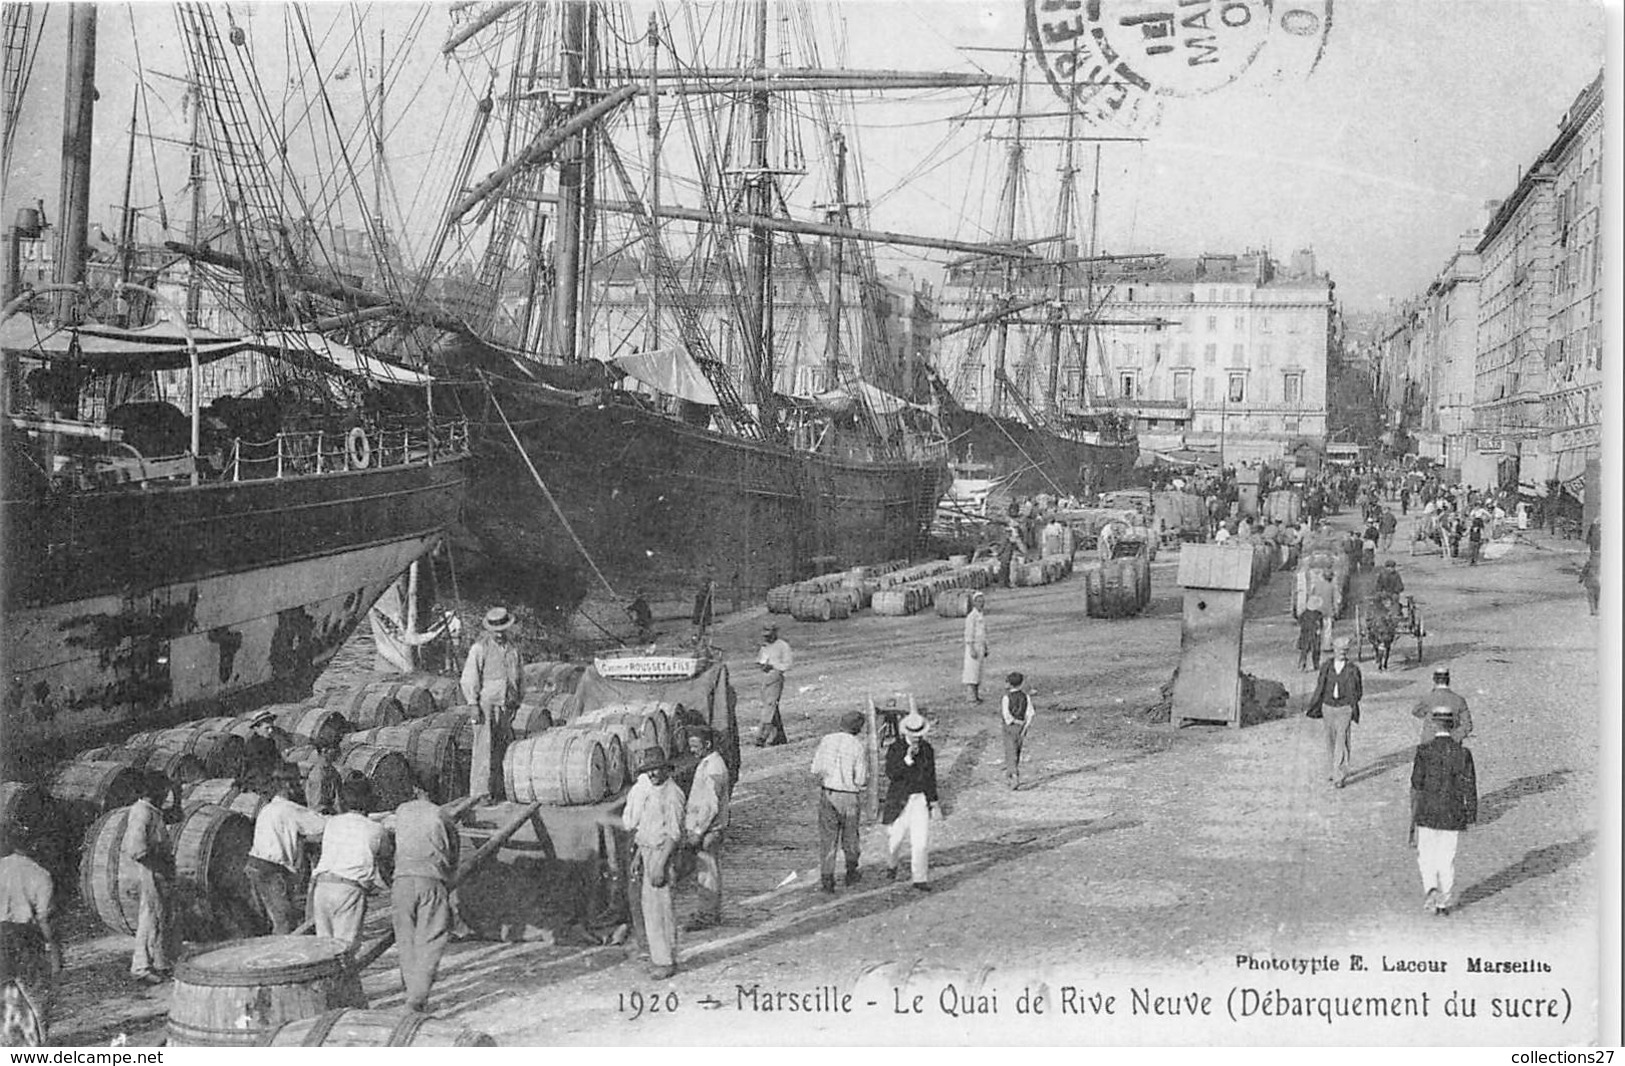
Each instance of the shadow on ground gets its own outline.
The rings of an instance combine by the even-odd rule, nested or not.
[[[1459,906],[1466,906],[1488,899],[1499,892],[1515,886],[1525,881],[1555,873],[1583,859],[1593,850],[1595,843],[1595,832],[1587,832],[1574,840],[1530,850],[1517,862],[1466,889],[1459,897]]]
[[[1561,787],[1573,772],[1568,769],[1558,769],[1540,774],[1521,777],[1491,792],[1480,797],[1478,826],[1488,825],[1507,813],[1525,798]]]

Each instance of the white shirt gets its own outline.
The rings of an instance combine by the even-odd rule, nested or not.
[[[321,856],[315,870],[316,875],[325,873],[360,884],[365,888],[382,887],[385,883],[379,868],[379,858],[391,850],[391,837],[386,829],[366,816],[354,811],[326,818]]]
[[[849,792],[860,792],[868,783],[868,752],[863,742],[853,735],[843,730],[826,735],[820,742],[811,764],[810,772],[821,777],[823,787],[832,791]]]
[[[272,797],[255,818],[253,843],[248,855],[293,870],[298,869],[301,837],[312,840],[321,838],[327,823],[327,819],[303,806],[293,803],[282,795]]]
[[[1231,535],[1227,527],[1221,526],[1216,532],[1213,539],[1213,543],[1223,543],[1231,539]]]
[[[1024,722],[1017,722],[1010,713],[1009,706],[1009,692],[1005,693],[1001,700],[1001,717],[1006,725],[1017,724],[1030,725],[1036,716],[1036,708],[1031,695],[1023,690],[1027,697],[1027,710]]]
[[[789,645],[782,637],[762,646],[757,660],[757,664],[765,664],[781,673],[787,673],[793,663],[793,655]]]
[[[684,798],[680,788],[669,778],[657,787],[647,773],[643,773],[628,792],[623,811],[623,827],[634,835],[635,843],[639,848],[653,850],[681,839],[684,810]]]
[[[701,837],[708,831],[724,829],[728,826],[731,788],[727,766],[719,753],[712,751],[698,764],[685,807],[684,828],[691,835]]]

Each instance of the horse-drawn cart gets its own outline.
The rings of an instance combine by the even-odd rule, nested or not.
[[[1421,613],[1414,596],[1402,597],[1380,593],[1372,598],[1363,598],[1356,604],[1355,619],[1356,661],[1363,661],[1366,649],[1370,648],[1378,669],[1387,670],[1393,644],[1402,637],[1414,638],[1416,650],[1415,662],[1419,664],[1423,661],[1425,630]]]

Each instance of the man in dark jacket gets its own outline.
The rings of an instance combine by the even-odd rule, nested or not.
[[[929,722],[915,710],[900,721],[901,738],[892,743],[885,756],[885,771],[889,784],[881,819],[888,827],[888,879],[896,880],[904,839],[910,844],[911,880],[917,890],[930,892],[928,858],[930,820],[940,814],[933,747],[924,739],[929,730]]]
[[[1308,716],[1323,718],[1327,750],[1328,777],[1334,788],[1343,788],[1349,774],[1351,725],[1359,722],[1359,706],[1363,693],[1363,680],[1359,667],[1348,659],[1349,638],[1345,636],[1334,639],[1334,659],[1322,664],[1307,712]]]
[[[1471,752],[1450,735],[1456,720],[1448,706],[1439,705],[1432,711],[1437,735],[1416,750],[1411,778],[1411,841],[1415,846],[1424,889],[1424,908],[1438,916],[1447,916],[1453,903],[1454,867],[1460,835],[1477,820],[1476,772]]]
[[[1299,654],[1298,665],[1300,671],[1311,667],[1318,671],[1320,667],[1324,625],[1323,600],[1320,596],[1309,596],[1303,611],[1299,613],[1297,646]]]

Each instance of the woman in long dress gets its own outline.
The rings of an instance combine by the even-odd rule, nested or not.
[[[967,698],[971,703],[978,704],[983,702],[979,692],[988,646],[984,614],[985,597],[980,591],[972,596],[970,609],[965,619],[964,630],[964,654],[962,672],[962,682],[965,687]]]

